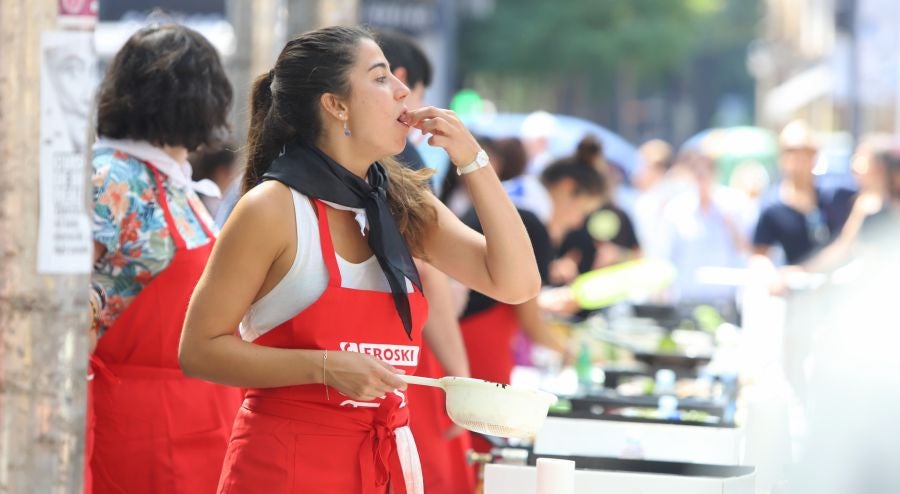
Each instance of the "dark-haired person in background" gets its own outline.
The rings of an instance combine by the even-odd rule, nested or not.
[[[209,257],[218,230],[196,194],[216,195],[217,188],[194,184],[187,154],[201,145],[213,145],[226,131],[232,90],[214,47],[197,32],[175,24],[141,29],[127,41],[113,61],[98,92],[97,139],[93,153],[93,233],[95,254],[92,278],[107,293],[107,303],[97,316],[98,343],[91,359],[93,377],[90,387],[86,492],[109,493],[214,492],[232,424],[241,400],[240,390],[186,377],[179,368],[177,353],[187,303]]]
[[[893,135],[875,134],[865,137],[857,148],[852,159],[851,169],[860,188],[840,235],[827,247],[802,266],[813,271],[825,271],[835,269],[872,242],[872,231],[878,232],[896,228],[900,220],[900,142]]]
[[[467,462],[466,453],[472,447],[469,433],[455,425],[446,414],[444,393],[440,389],[415,385],[407,390],[410,404],[410,425],[420,454],[425,491],[430,494],[462,494],[474,492],[476,471]],[[448,376],[469,377],[469,365],[453,302],[453,296],[447,276],[426,262],[416,261],[423,285],[423,292],[429,304],[429,314],[423,332],[423,340],[416,375],[438,378]],[[377,41],[395,77],[408,87],[410,92],[406,99],[406,107],[415,111],[423,106],[424,93],[432,78],[432,68],[425,54],[410,37],[391,31],[381,31],[377,33]],[[397,158],[400,162],[414,170],[423,169],[427,166],[411,141],[407,139],[406,148]]]
[[[565,235],[563,239],[557,241],[560,259],[551,275],[551,281],[557,284],[566,284],[572,281],[575,275],[614,264],[640,256],[640,247],[634,225],[627,213],[614,203],[615,192],[612,185],[616,181],[610,176],[621,172],[604,159],[602,142],[588,134],[578,143],[575,154],[565,160],[596,169],[604,179],[608,200],[597,210],[591,213],[581,227]]]
[[[815,134],[804,121],[798,120],[787,124],[779,136],[781,151],[779,162],[783,178],[777,189],[777,200],[762,210],[753,236],[754,254],[769,256],[774,247],[780,247],[784,254],[784,260],[787,265],[797,266],[808,260],[838,236],[850,213],[855,195],[854,191],[842,188],[827,190],[817,187],[813,171],[818,151],[818,144]]]
[[[563,354],[568,350],[566,341],[551,330],[541,311],[536,298],[520,304],[505,304],[473,289],[460,321],[470,365],[472,377],[500,383],[509,383],[514,365],[513,343],[519,329],[533,342]],[[592,168],[566,161],[558,161],[547,166],[541,174],[541,181],[552,201],[553,211],[546,227],[533,212],[523,209],[518,210],[530,239],[544,284],[549,284],[549,274],[558,243],[565,234],[579,227],[590,212],[595,210],[605,199],[605,184],[599,173]],[[481,224],[472,210],[463,217],[463,221],[477,231],[481,231]],[[484,452],[491,450],[486,441],[473,437],[473,445],[476,450]]]

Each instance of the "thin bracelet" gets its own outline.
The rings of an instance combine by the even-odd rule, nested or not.
[[[328,386],[326,382],[326,365],[328,354],[325,348],[323,355],[323,384],[325,387],[326,400],[330,401]]]

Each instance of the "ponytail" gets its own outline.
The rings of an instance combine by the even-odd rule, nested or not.
[[[577,162],[594,165],[593,164],[598,158],[602,158],[603,151],[602,146],[598,140],[591,135],[587,135],[578,143],[576,149],[574,157]]]
[[[546,167],[539,178],[545,187],[550,188],[564,180],[571,180],[574,184],[574,195],[602,196],[607,194],[609,186],[605,176],[588,163],[578,161],[570,157],[557,160]]]
[[[244,172],[242,190],[244,194],[260,183],[262,177],[278,154],[285,143],[285,124],[278,119],[273,104],[272,82],[274,78],[274,69],[257,77],[252,86],[251,99],[251,114],[247,142],[247,160]]]

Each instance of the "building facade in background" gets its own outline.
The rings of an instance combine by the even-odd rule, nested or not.
[[[757,82],[757,113],[760,124],[777,127],[794,118],[806,118],[819,131],[846,131],[853,137],[872,132],[896,132],[900,127],[900,31],[896,28],[900,21],[900,3],[895,0],[766,0],[766,14],[760,26],[761,38],[751,47],[748,57],[748,67]]]

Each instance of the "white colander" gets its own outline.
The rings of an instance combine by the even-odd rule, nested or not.
[[[557,396],[543,391],[527,389],[475,379],[458,377],[445,377],[437,379],[405,375],[398,375],[408,383],[442,388],[446,394],[446,409],[450,419],[459,426],[478,433],[508,438],[534,438],[547,415],[549,407],[557,401]]]

